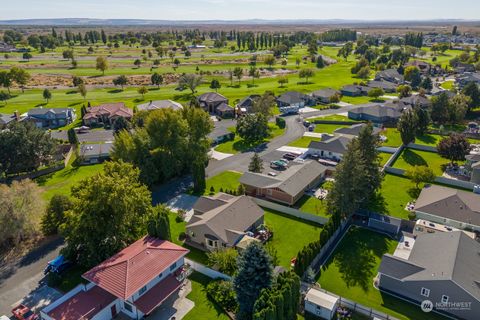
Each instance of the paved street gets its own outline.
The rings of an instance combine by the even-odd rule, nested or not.
[[[38,301],[45,297],[38,296],[44,294],[47,296],[52,294],[48,290],[40,289],[43,284],[43,270],[47,263],[58,255],[60,250],[63,245],[63,240],[58,238],[29,253],[17,263],[13,265],[2,266],[0,276],[0,315],[9,315],[13,305],[26,297],[29,302],[36,305]]]

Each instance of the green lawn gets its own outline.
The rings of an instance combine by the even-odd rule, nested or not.
[[[194,302],[196,306],[182,319],[189,320],[211,320],[213,319],[228,320],[229,318],[224,312],[222,308],[209,298],[206,292],[206,287],[212,279],[211,279],[204,275],[197,272],[193,272],[190,276],[189,279],[192,285],[192,291],[187,296],[187,298]]]
[[[411,320],[426,319],[424,314],[419,307],[382,293],[373,287],[373,280],[377,273],[383,254],[388,253],[393,253],[397,245],[397,241],[391,239],[381,234],[365,229],[353,226],[343,239],[322,271],[318,280],[322,288],[364,305],[389,314],[400,319],[413,319]],[[433,315],[429,314],[428,319],[444,319]]]
[[[316,124],[314,130],[314,132],[319,133],[333,134],[333,132],[337,129],[342,128],[349,127],[349,125],[327,124]]]
[[[404,209],[408,202],[416,199],[418,195],[418,190],[415,189],[415,185],[407,178],[386,173],[378,195],[370,206],[371,210],[391,216],[408,220],[408,211]]]
[[[296,204],[296,206],[300,211],[328,218],[330,216],[327,214],[326,207],[326,200],[321,200],[313,196],[304,195]]]
[[[71,191],[71,187],[81,181],[98,173],[103,170],[104,164],[97,164],[95,165],[91,165],[75,167],[69,164],[66,168],[48,175],[42,176],[34,180],[42,187],[44,191],[42,195],[45,200],[49,200],[56,194],[61,194],[69,196]]]
[[[449,160],[442,158],[438,153],[415,150],[407,148],[400,155],[393,164],[393,167],[402,169],[406,170],[415,166],[427,166],[431,168],[437,176],[442,176],[444,171],[444,167],[449,163]]]
[[[335,114],[334,115],[330,115],[322,117],[318,117],[310,119],[307,119],[308,121],[313,122],[317,120],[324,121],[341,121],[356,122],[360,122],[358,121],[349,119],[347,116]]]
[[[241,138],[237,134],[233,140],[222,143],[215,147],[216,151],[224,153],[235,154],[239,152],[243,152],[262,143],[271,141],[273,139],[283,134],[286,130],[280,128],[275,124],[269,122],[270,133],[270,137],[261,142],[257,142],[253,144],[248,144]],[[235,128],[231,128],[231,131],[235,132]]]
[[[307,148],[309,145],[311,141],[321,141],[321,139],[319,138],[303,136],[303,137],[300,138],[288,144],[288,146],[296,147],[301,148]]]
[[[209,178],[206,181],[206,188],[204,194],[205,195],[211,194],[209,193],[212,186],[214,189],[214,193],[220,192],[221,187],[223,191],[232,190],[237,190],[239,185],[240,185],[239,180],[243,173],[232,171],[226,171],[219,174]]]
[[[385,165],[388,160],[392,157],[392,154],[388,153],[380,152],[379,154],[380,160],[380,164],[381,166]]]
[[[402,142],[400,134],[398,130],[394,128],[387,128],[385,132],[384,130],[381,134],[387,137],[387,141],[382,145],[393,147],[398,147],[402,145]],[[436,146],[442,138],[442,136],[434,134],[426,134],[421,136],[417,136],[415,142],[417,144],[432,146]]]
[[[446,90],[451,90],[454,86],[454,81],[446,81],[441,84],[441,87]]]
[[[280,265],[290,270],[290,262],[305,245],[318,240],[321,229],[321,226],[285,215],[269,209],[265,209],[265,223],[274,233],[271,243],[277,250]]]

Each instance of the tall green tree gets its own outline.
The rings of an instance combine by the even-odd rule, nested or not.
[[[124,75],[119,75],[119,76],[113,79],[112,82],[115,86],[121,86],[122,90],[124,89],[124,86],[128,84],[128,78]]]
[[[471,145],[464,135],[456,133],[454,133],[449,136],[443,139],[439,142],[437,146],[437,150],[440,156],[444,158],[448,159],[453,163],[457,161],[461,161],[465,160],[465,156],[468,155],[471,149]]]
[[[139,181],[139,170],[124,162],[107,162],[103,171],[82,181],[72,188],[73,207],[66,215],[66,221],[61,226],[61,232],[66,241],[66,246],[62,251],[68,258],[87,268],[94,266],[115,254],[144,235],[147,230],[147,219],[152,215],[151,194],[147,187]]]
[[[44,89],[43,94],[42,93],[44,100],[45,98],[47,105],[49,101],[52,97],[52,94],[49,89]]]
[[[273,266],[271,262],[271,258],[263,247],[263,245],[257,242],[252,242],[238,258],[238,272],[233,281],[239,307],[239,311],[236,317],[240,320],[245,319],[252,319],[254,305],[262,289],[271,287],[273,278]]]
[[[157,73],[154,73],[151,77],[151,83],[159,88],[160,86],[163,82],[163,76]]]
[[[258,153],[255,152],[251,159],[248,169],[251,172],[259,173],[262,172],[263,168],[263,162],[261,158],[259,157]]]
[[[236,129],[237,134],[248,143],[253,143],[261,141],[269,136],[269,132],[268,121],[266,117],[262,114],[247,114],[237,120]]]
[[[44,235],[53,235],[58,233],[60,225],[65,222],[65,215],[67,211],[72,209],[73,204],[69,197],[61,194],[55,194],[51,199],[46,209],[45,213],[42,217],[41,224],[42,231]]]
[[[414,110],[415,117],[417,122],[416,134],[422,136],[420,135],[424,135],[427,131],[428,127],[430,124],[430,115],[428,110],[419,106],[415,106],[413,110]]]
[[[105,76],[105,71],[108,70],[109,66],[107,58],[102,56],[98,56],[96,60],[96,69],[101,71],[103,76],[104,74]]]
[[[221,87],[221,86],[220,82],[216,79],[212,79],[211,83],[210,84],[210,88],[214,90],[216,91],[214,92],[218,92],[218,89],[222,88]]]
[[[430,111],[432,121],[437,123],[440,124],[444,124],[448,121],[450,117],[449,112],[449,99],[447,94],[446,93],[442,93],[438,96],[436,96],[432,97],[431,102],[431,113]]]
[[[192,95],[196,94],[196,88],[201,84],[202,78],[203,77],[193,74],[183,74],[179,79],[179,85],[186,88],[190,89]]]
[[[469,106],[469,111],[476,107],[480,106],[480,92],[479,88],[477,84],[473,82],[470,82],[463,88],[462,93],[467,96],[471,99]]]
[[[428,183],[433,182],[436,177],[435,174],[432,169],[431,169],[427,166],[414,166],[406,170],[405,174],[411,181],[415,183],[416,189],[420,189],[419,188],[420,183]]]
[[[380,145],[379,135],[373,133],[373,125],[370,123],[360,130],[358,138],[355,142],[358,146],[359,153],[365,167],[364,177],[367,183],[367,188],[364,192],[367,199],[371,198],[381,186],[382,179],[382,175],[379,169],[380,165],[380,158],[377,149]]]
[[[402,142],[405,146],[409,144],[415,142],[415,139],[417,131],[417,120],[414,111],[404,111],[397,125],[397,129],[400,133],[401,138]]]
[[[155,237],[164,240],[171,241],[170,225],[169,220],[169,214],[171,214],[168,208],[162,205],[155,207],[151,215],[148,219],[147,226],[147,231],[149,236]]]

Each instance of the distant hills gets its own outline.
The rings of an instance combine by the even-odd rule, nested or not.
[[[480,20],[462,20],[454,19],[432,20],[420,20],[408,21],[404,20],[394,21],[384,21],[378,20],[374,21],[362,20],[346,20],[338,19],[318,20],[314,19],[296,20],[264,20],[260,19],[242,20],[154,20],[132,19],[101,19],[79,18],[57,18],[53,19],[32,19],[10,20],[0,20],[0,25],[32,25],[43,26],[47,25],[58,26],[93,26],[97,25],[110,26],[174,26],[203,25],[287,25],[350,25],[354,24],[385,25],[395,25],[413,22],[417,25],[448,24],[461,24],[478,23]]]

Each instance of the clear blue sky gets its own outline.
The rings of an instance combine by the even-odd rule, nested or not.
[[[246,19],[344,19],[383,20],[387,19],[402,20],[449,19],[480,19],[480,1],[476,0],[329,0],[15,0],[1,0],[0,13],[0,20],[34,18],[123,18],[173,20],[196,20],[219,19],[225,20]]]

